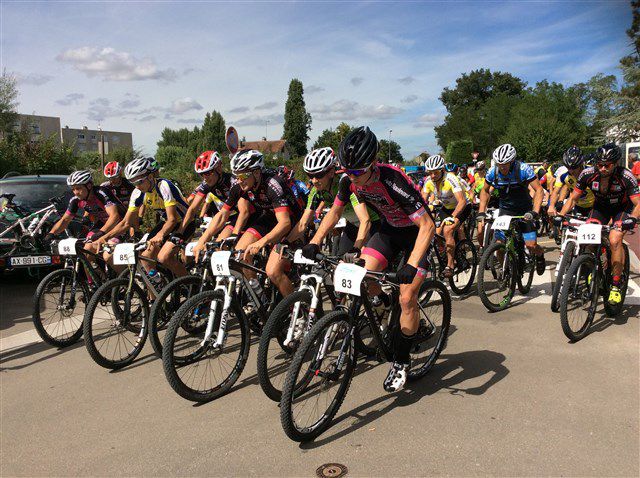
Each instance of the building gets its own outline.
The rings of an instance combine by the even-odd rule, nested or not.
[[[132,134],[127,132],[105,131],[89,129],[85,125],[82,129],[70,128],[66,125],[61,131],[62,142],[69,145],[74,144],[74,154],[78,154],[87,151],[101,152],[103,142],[104,144],[104,153],[109,155],[109,152],[120,148],[129,149],[133,149]]]
[[[60,117],[54,117],[35,115],[29,115],[19,114],[16,122],[14,123],[13,130],[17,132],[22,131],[26,131],[30,133],[32,142],[39,141],[54,136],[56,140],[59,144],[61,140],[60,131]]]
[[[275,140],[271,141],[263,140],[261,141],[247,141],[241,142],[241,148],[246,149],[252,149],[260,151],[265,155],[278,155],[285,160],[289,160],[291,156],[291,152],[287,143],[286,140]]]

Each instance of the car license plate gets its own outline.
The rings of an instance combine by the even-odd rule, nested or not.
[[[10,257],[10,266],[30,266],[49,265],[52,261],[51,256],[24,256],[20,257]]]

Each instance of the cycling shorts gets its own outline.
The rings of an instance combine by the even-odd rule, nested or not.
[[[521,233],[525,242],[531,242],[537,240],[537,231],[536,226],[534,221],[521,221],[518,225],[518,232]],[[520,216],[524,214],[521,212],[516,212],[503,209],[499,209],[499,216],[507,215],[512,216]],[[500,241],[504,241],[506,237],[503,230],[496,230],[494,233],[494,238]]]
[[[377,259],[384,268],[401,252],[405,252],[407,258],[413,249],[420,229],[416,226],[400,227],[390,226],[387,222],[383,222],[377,232],[373,234],[362,251],[362,256],[367,255]],[[419,267],[423,269],[429,269],[428,254],[425,252],[419,263]]]
[[[473,208],[473,207],[469,202],[461,212],[458,216],[458,218],[461,224],[465,222],[471,213]],[[440,221],[444,221],[448,217],[452,217],[453,210],[443,209],[438,210],[437,217]]]
[[[276,216],[271,211],[263,211],[252,215],[247,224],[246,233],[252,234],[256,239],[260,239],[269,233],[278,223]]]
[[[587,222],[607,225],[611,222],[615,225],[620,225],[620,223],[630,215],[633,209],[633,204],[629,204],[628,206],[622,209],[618,208],[612,208],[598,207],[597,205],[592,209]]]

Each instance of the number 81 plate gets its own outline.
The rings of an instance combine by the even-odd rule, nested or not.
[[[357,296],[361,296],[361,284],[363,279],[366,274],[366,269],[357,265],[349,263],[340,263],[336,268],[334,274],[334,285],[335,291]]]

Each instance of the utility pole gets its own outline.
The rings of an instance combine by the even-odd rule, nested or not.
[[[104,171],[105,153],[104,135],[100,125],[99,127],[100,134],[101,148],[101,171]]]
[[[388,156],[388,163],[391,164],[391,137],[392,129],[389,130],[389,134],[388,151],[389,149]]]
[[[268,128],[269,120],[267,119],[265,123],[265,141],[267,141],[268,135]]]

